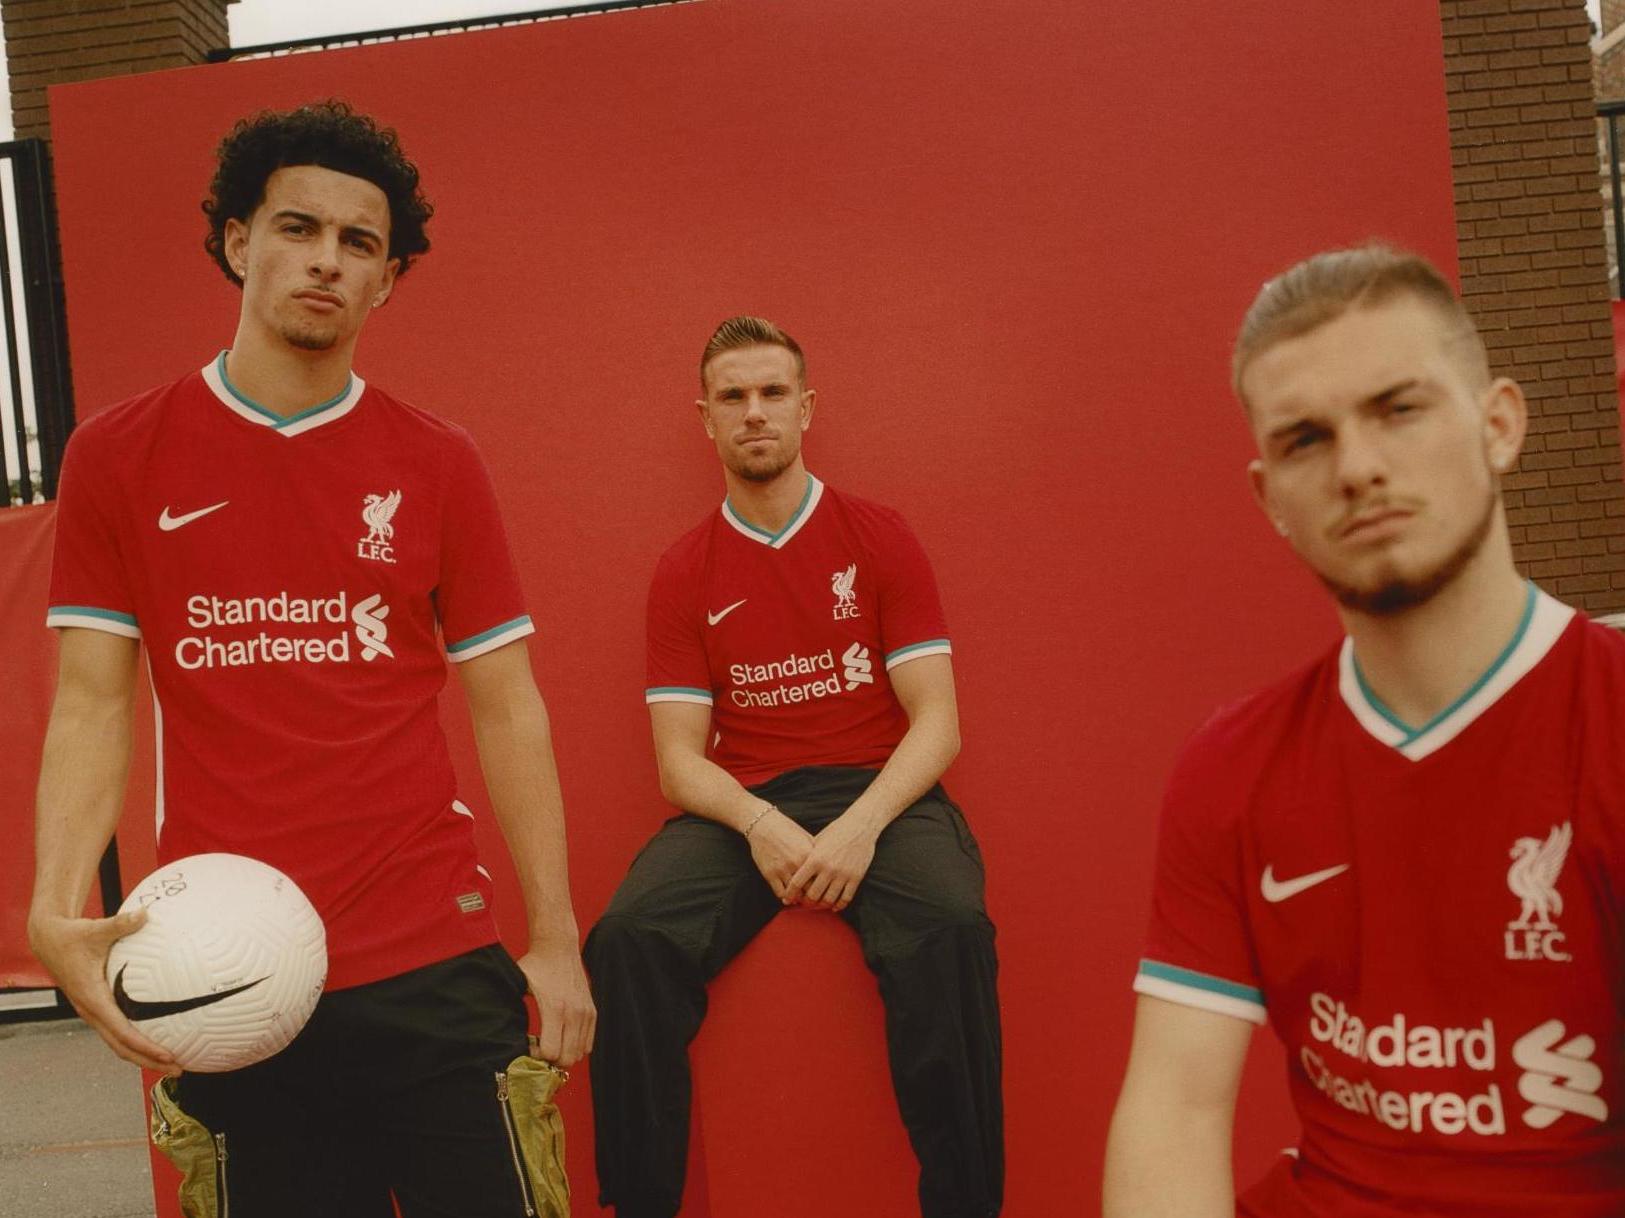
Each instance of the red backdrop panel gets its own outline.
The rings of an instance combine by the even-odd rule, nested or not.
[[[1059,0],[964,3],[714,0],[526,27],[71,86],[51,93],[77,394],[84,413],[197,366],[230,340],[238,298],[199,250],[212,145],[239,114],[339,94],[399,127],[436,203],[433,250],[371,324],[358,361],[363,374],[470,427],[492,463],[539,632],[530,649],[552,709],[568,804],[576,904],[585,928],[661,816],[641,699],[642,598],[655,556],[721,496],[715,461],[692,414],[697,352],[718,319],[745,310],[776,318],[804,343],[820,404],[808,462],[827,481],[902,508],[934,557],[956,646],[966,749],[947,780],[983,839],[1003,964],[1011,1215],[1063,1212],[1095,1195],[1104,1131],[1126,1050],[1160,784],[1179,742],[1213,706],[1310,655],[1335,629],[1320,596],[1253,512],[1241,475],[1250,445],[1226,390],[1228,342],[1242,310],[1266,275],[1311,250],[1380,233],[1454,265],[1448,143],[1437,10],[1408,0],[1308,6],[1285,0],[1180,7],[1177,14]],[[1237,1155],[1245,1179],[1292,1139],[1272,1044],[1249,1075]],[[578,1199],[592,1213],[591,1136],[584,1086],[565,1101]],[[701,1078],[699,1126],[713,1150],[752,1117]],[[445,714],[468,791],[479,779],[459,698]],[[873,1015],[861,969],[846,984],[857,1019]],[[866,1180],[833,1173],[826,1183],[850,1208]],[[807,984],[787,956],[769,969],[781,987]],[[509,933],[520,925],[510,876],[501,872]],[[886,1180],[913,1176],[897,1151]]]

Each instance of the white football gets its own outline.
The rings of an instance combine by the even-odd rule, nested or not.
[[[308,1019],[324,987],[327,969],[325,928],[319,915],[295,882],[274,867],[239,854],[213,853],[190,856],[161,867],[136,885],[119,910],[147,910],[145,926],[115,942],[107,960],[107,978],[119,1007],[141,1032],[173,1053],[185,1070],[205,1072],[231,1071],[268,1058],[289,1044]]]

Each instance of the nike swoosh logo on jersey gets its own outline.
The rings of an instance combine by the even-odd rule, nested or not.
[[[228,505],[230,501],[222,501],[215,504],[178,516],[172,516],[167,505],[162,511],[158,522],[161,530],[166,531],[172,531]]]
[[[1340,874],[1349,869],[1349,864],[1341,864],[1286,880],[1279,881],[1274,878],[1271,865],[1267,865],[1262,875],[1260,884],[1262,895],[1267,902],[1279,903]]]
[[[729,614],[745,603],[748,598],[744,598],[715,613],[707,612],[707,618],[709,626],[715,626]]]
[[[133,1022],[177,1014],[214,1004],[252,988],[267,979],[266,977],[223,991],[178,1000],[143,1001],[129,996],[124,985],[125,965],[121,966],[114,982],[113,991],[116,1004],[124,1015]]]

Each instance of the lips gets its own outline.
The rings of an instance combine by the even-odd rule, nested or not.
[[[1413,514],[1412,510],[1393,507],[1385,507],[1380,509],[1370,510],[1358,514],[1341,527],[1337,535],[1341,540],[1358,540],[1364,535],[1374,531],[1380,530],[1382,526],[1399,523],[1410,518]]]
[[[341,308],[344,300],[336,294],[314,289],[304,289],[294,293],[294,298],[310,303],[333,308]]]

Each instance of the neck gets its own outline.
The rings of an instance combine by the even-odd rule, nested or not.
[[[354,342],[322,351],[307,351],[266,336],[242,323],[226,358],[226,374],[234,386],[258,405],[285,418],[330,400],[343,392],[350,379]]]
[[[749,523],[770,533],[778,533],[786,526],[805,497],[808,485],[807,474],[799,455],[792,464],[769,482],[756,482],[742,478],[731,470],[725,470],[728,500],[735,513]]]
[[[1393,615],[1374,616],[1343,609],[1341,615],[1364,679],[1379,699],[1405,723],[1415,726],[1427,723],[1483,675],[1510,642],[1526,609],[1528,589],[1514,567],[1503,524],[1496,528],[1475,559],[1452,582],[1423,604]]]

